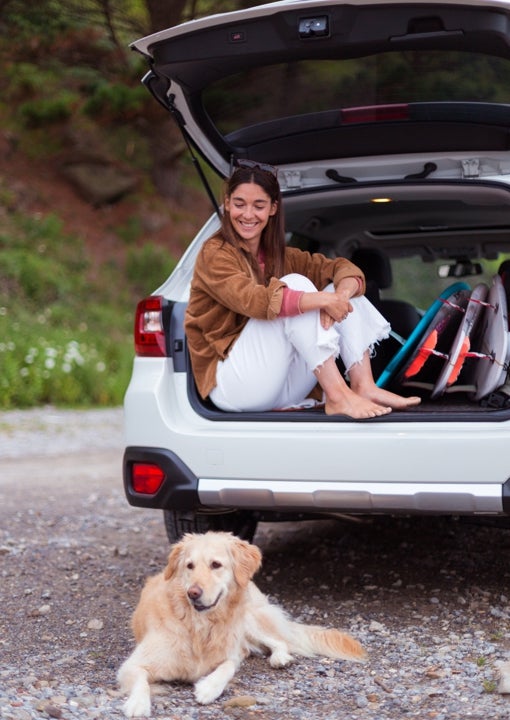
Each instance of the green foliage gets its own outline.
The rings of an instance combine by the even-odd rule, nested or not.
[[[23,206],[16,188],[0,176],[0,409],[35,406],[46,403],[64,406],[116,405],[121,404],[130,377],[133,358],[133,314],[137,301],[162,283],[176,263],[164,249],[150,244],[140,248],[136,244],[143,242],[141,221],[133,217],[122,226],[110,228],[130,247],[125,268],[113,262],[91,268],[81,238],[67,236],[57,215],[37,216],[15,211]],[[32,4],[22,0],[9,0],[0,4],[0,97],[1,129],[11,138],[13,151],[26,158],[45,158],[49,162],[82,145],[143,168],[149,178],[152,159],[147,149],[147,123],[139,123],[140,114],[157,112],[139,78],[146,68],[144,59],[128,51],[128,43],[150,31],[149,8],[144,0],[112,0],[106,4],[91,0],[40,0]],[[201,0],[184,4],[182,19],[217,11],[221,7]]]
[[[83,106],[83,112],[88,115],[98,117],[106,117],[111,120],[121,120],[125,122],[129,118],[137,115],[145,105],[147,100],[147,92],[144,87],[138,84],[134,87],[130,87],[124,84],[117,82],[110,82],[102,81],[94,87],[90,96]]]
[[[55,82],[55,71],[41,67],[35,63],[25,62],[8,64],[4,70],[6,82],[5,92],[9,99],[14,100],[21,98],[31,97],[41,91],[41,89],[50,87],[52,90]]]
[[[142,234],[142,225],[139,217],[129,217],[124,224],[115,228],[116,235],[121,238],[126,245],[131,245],[141,238]]]
[[[129,282],[136,288],[141,296],[146,295],[162,284],[174,268],[176,263],[174,258],[166,251],[162,248],[151,243],[146,243],[142,248],[133,248],[129,250],[126,263],[126,276]]]
[[[33,39],[34,35],[49,38],[62,31],[69,23],[70,19],[62,9],[62,3],[58,0],[39,0],[35,3],[31,2],[28,8],[25,0],[10,0],[4,4],[5,6],[0,17],[0,34],[5,36],[14,35],[21,38]]]
[[[19,115],[24,125],[30,128],[37,128],[42,127],[68,119],[72,115],[73,107],[78,103],[78,95],[67,91],[62,91],[58,96],[49,98],[43,98],[36,100],[31,100],[21,104],[19,108]]]
[[[485,679],[482,684],[484,692],[489,694],[494,693],[495,693],[497,689],[497,685],[495,681],[490,679]]]
[[[127,332],[122,341],[111,342],[80,326],[74,329],[52,327],[51,318],[42,313],[34,318],[39,327],[27,318],[25,323],[13,322],[9,312],[4,315],[0,317],[0,335],[7,340],[0,342],[0,362],[2,369],[0,380],[0,405],[2,409],[36,406],[47,403],[64,406],[117,405],[121,403],[128,382],[132,359],[131,337]]]
[[[81,241],[65,235],[60,220],[54,215],[41,218],[20,215],[3,216],[0,234],[0,397],[0,408],[28,407],[46,403],[65,406],[117,405],[121,403],[129,380],[133,356],[132,337],[132,314],[139,292],[127,283],[120,269],[113,265],[103,268],[101,276],[94,280],[88,278],[89,268]]]

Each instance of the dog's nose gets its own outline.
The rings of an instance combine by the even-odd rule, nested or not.
[[[203,591],[201,587],[195,584],[191,586],[190,587],[187,592],[189,598],[194,601],[198,600],[202,595]]]

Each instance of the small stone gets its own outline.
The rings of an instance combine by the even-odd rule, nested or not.
[[[245,696],[239,696],[233,697],[228,700],[224,703],[224,707],[249,707],[253,705],[257,704],[257,699],[253,696],[247,695]]]
[[[368,701],[367,697],[366,697],[362,695],[358,695],[356,698],[356,706],[359,708],[363,708],[367,707],[369,701]]]
[[[87,628],[93,630],[99,630],[103,629],[104,625],[103,621],[99,619],[92,619],[87,623]]]
[[[498,670],[499,678],[498,687],[497,689],[499,694],[510,694],[510,661],[496,661],[495,664]]]
[[[60,706],[52,704],[53,703],[49,703],[45,706],[44,710],[50,717],[55,718],[61,718],[62,716],[62,709]]]
[[[51,606],[47,604],[41,606],[40,607],[29,612],[29,616],[32,617],[38,617],[43,616],[51,612]]]
[[[371,621],[369,628],[370,632],[380,632],[384,630],[384,625],[376,621]]]

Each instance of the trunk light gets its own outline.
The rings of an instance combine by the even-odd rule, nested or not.
[[[364,123],[385,122],[409,120],[409,108],[407,104],[393,104],[389,105],[379,105],[360,107],[346,108],[341,111],[341,118],[343,123]]]
[[[163,323],[163,312],[162,314],[164,299],[162,296],[152,296],[141,301],[137,306],[135,318],[135,351],[138,356],[151,357],[162,357],[166,356],[166,341]]]
[[[131,472],[132,486],[134,492],[147,495],[153,495],[159,490],[165,477],[164,471],[158,466],[154,464],[144,463],[133,463]]]

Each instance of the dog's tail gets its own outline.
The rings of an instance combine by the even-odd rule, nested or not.
[[[359,642],[349,634],[336,629],[290,622],[288,628],[288,636],[287,640],[290,652],[300,656],[309,657],[320,655],[332,658],[359,661],[365,661],[368,655]]]

